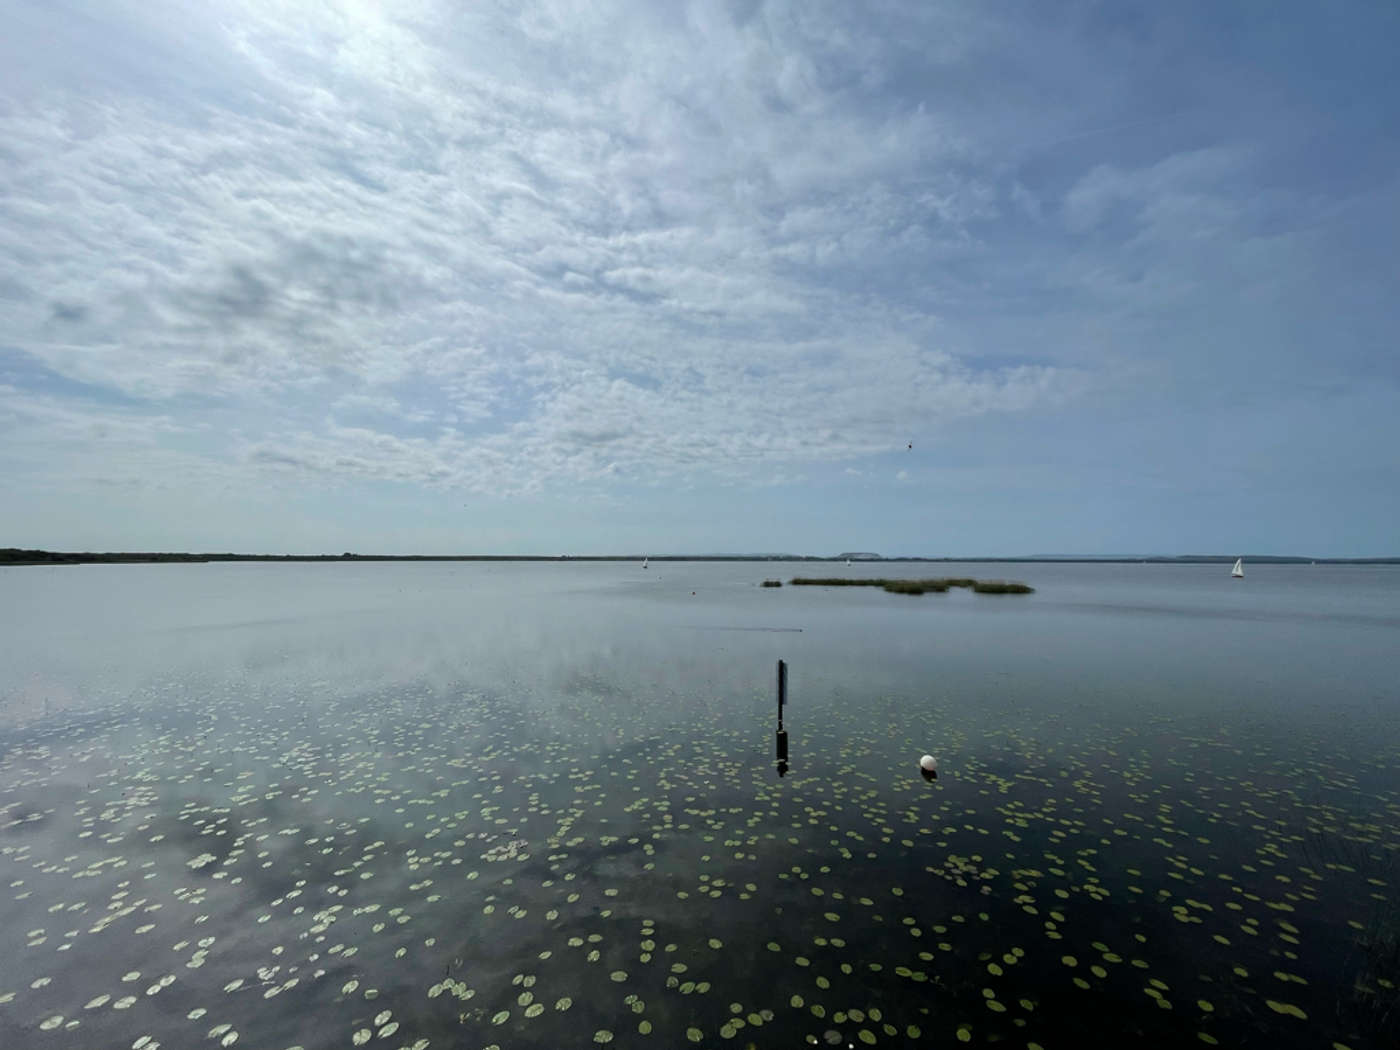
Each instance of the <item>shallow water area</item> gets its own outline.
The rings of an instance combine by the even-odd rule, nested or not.
[[[763,579],[811,573],[796,564],[639,562],[254,564],[34,567],[5,569],[0,650],[0,1046],[517,1047],[576,1045],[1082,1044],[1087,1016],[1102,1038],[1267,1047],[1393,1046],[1400,1037],[1400,924],[1395,885],[1400,833],[1400,757],[1391,654],[1400,640],[1400,571],[1393,567],[1257,566],[1240,582],[1216,565],[883,565],[880,574],[1024,579],[1035,595],[899,594],[852,588],[761,588]],[[792,771],[780,780],[773,769],[774,662],[788,661]],[[938,755],[939,780],[919,777],[923,753]]]

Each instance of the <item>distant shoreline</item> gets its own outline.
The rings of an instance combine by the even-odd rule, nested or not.
[[[345,553],[312,555],[160,552],[66,552],[35,549],[0,548],[0,566],[107,564],[250,562],[556,562],[560,561],[611,562],[642,561],[646,556],[653,562],[775,562],[842,563],[845,556],[810,556],[781,554],[657,555],[393,555]],[[909,563],[1128,564],[1232,564],[1239,554],[1132,557],[1057,556],[1053,557],[866,557],[851,560],[852,564]],[[1400,564],[1400,557],[1354,558],[1319,558],[1244,554],[1244,562],[1256,564],[1383,565]]]

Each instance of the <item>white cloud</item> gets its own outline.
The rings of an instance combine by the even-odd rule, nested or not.
[[[1065,25],[917,3],[854,10],[778,0],[741,5],[363,3],[218,0],[168,11],[118,1],[85,21],[26,7],[0,48],[0,319],[13,407],[32,386],[48,408],[121,431],[120,470],[139,478],[142,455],[171,469],[144,473],[232,487],[303,477],[346,486],[372,480],[493,494],[704,482],[766,484],[824,462],[852,470],[912,439],[935,442],[975,417],[1032,417],[1096,393],[1142,390],[1205,340],[1163,336],[1165,318],[1220,316],[1232,280],[1263,306],[1288,300],[1315,275],[1307,257],[1333,234],[1293,229],[1328,216],[1328,197],[1268,181],[1269,143],[1217,133],[1183,101],[1149,99],[1142,44]],[[69,471],[81,426],[11,410],[9,431],[34,464]]]
[[[1063,385],[1053,366],[976,373],[928,339],[911,338],[879,302],[844,284],[890,251],[921,253],[994,211],[990,186],[937,164],[957,151],[923,107],[871,117],[859,89],[823,71],[837,57],[876,68],[878,45],[797,9],[775,8],[746,24],[696,8],[687,26],[572,9],[532,8],[516,22],[477,12],[448,21],[434,4],[385,12],[348,2],[313,10],[247,3],[184,25],[227,78],[203,86],[232,93],[215,105],[167,97],[127,71],[111,71],[123,88],[101,104],[64,90],[55,73],[32,102],[0,120],[10,150],[4,248],[24,293],[5,308],[15,345],[51,370],[98,387],[159,401],[194,394],[258,408],[244,462],[325,473],[504,489],[615,477],[658,478],[695,472],[756,478],[780,464],[868,456],[906,432],[982,411],[1020,411]],[[447,427],[436,437],[402,435],[404,423]],[[405,387],[434,395],[405,403]]]
[[[1212,232],[1231,224],[1241,208],[1251,207],[1250,202],[1236,200],[1232,184],[1250,164],[1250,159],[1242,149],[1217,147],[1179,153],[1132,171],[1113,165],[1099,165],[1079,180],[1064,197],[1064,215],[1067,226],[1076,233],[1088,232],[1103,223],[1117,207],[1125,210],[1124,220],[1145,228],[1158,237],[1186,238]]]

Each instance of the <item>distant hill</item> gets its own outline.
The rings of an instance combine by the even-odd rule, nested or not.
[[[838,559],[848,560],[873,561],[879,561],[884,559],[881,554],[870,552],[844,552],[835,556]]]

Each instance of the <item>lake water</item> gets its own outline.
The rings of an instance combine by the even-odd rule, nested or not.
[[[871,589],[759,588],[763,578],[862,573],[826,564],[571,563],[251,564],[31,567],[0,570],[0,1047],[446,1047],[912,1045],[1213,1044],[1235,1047],[1392,1047],[1400,1040],[1400,738],[1395,653],[1400,650],[1400,568],[1249,565],[1243,582],[1218,565],[882,565],[880,574],[1022,579],[1033,596],[894,595]],[[791,772],[774,771],[775,661],[788,661]],[[939,757],[940,779],[927,784],[916,766],[925,751]]]

